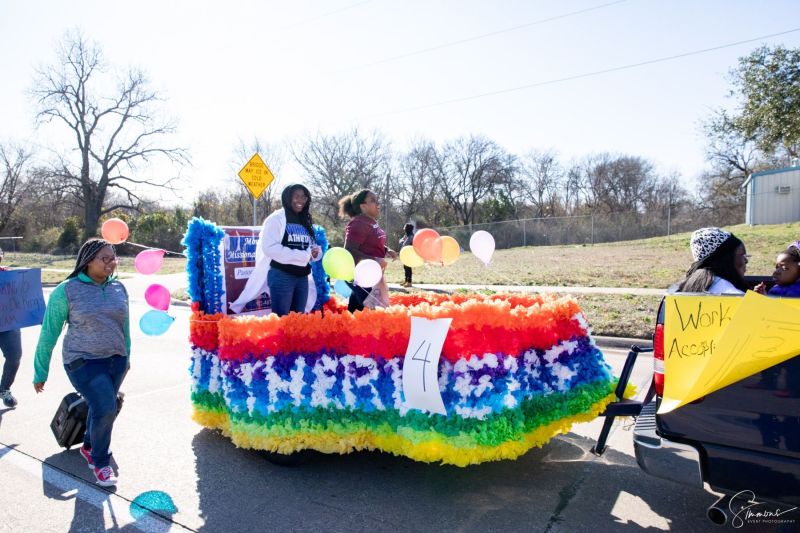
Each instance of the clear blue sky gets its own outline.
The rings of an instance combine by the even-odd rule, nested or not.
[[[167,98],[166,108],[180,123],[175,142],[189,149],[194,164],[182,172],[193,184],[184,194],[189,200],[196,190],[229,184],[244,161],[234,159],[237,143],[257,137],[268,143],[299,140],[318,131],[335,133],[357,126],[363,131],[380,130],[398,151],[415,135],[440,142],[471,133],[486,135],[517,155],[531,149],[555,149],[563,160],[604,151],[637,155],[652,159],[663,172],[678,171],[689,184],[704,169],[704,141],[697,124],[712,108],[729,103],[726,73],[738,59],[762,43],[800,47],[800,31],[754,42],[598,75],[575,77],[800,28],[800,0],[628,0],[524,1],[502,0],[356,0],[240,1],[230,2],[143,0],[136,2],[29,0],[0,0],[0,139],[38,143],[42,149],[58,145],[51,130],[34,131],[34,105],[26,92],[31,86],[35,67],[53,62],[56,43],[66,31],[77,27],[102,46],[108,61],[117,66],[136,65],[147,71],[153,86]],[[302,178],[288,161],[273,169],[283,182]],[[149,172],[170,172],[161,167]]]

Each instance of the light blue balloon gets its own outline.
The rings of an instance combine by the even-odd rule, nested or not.
[[[336,280],[334,287],[335,292],[344,298],[349,298],[352,292],[352,290],[347,283],[343,280]]]
[[[175,319],[163,311],[151,310],[145,313],[141,318],[139,322],[141,331],[147,335],[153,336],[157,336],[161,335],[167,331],[174,321]]]

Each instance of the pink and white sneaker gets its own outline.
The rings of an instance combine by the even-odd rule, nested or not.
[[[96,478],[96,482],[98,485],[107,487],[116,485],[117,481],[117,478],[114,473],[112,468],[110,466],[106,466],[101,468],[95,468],[94,473]]]
[[[87,449],[83,445],[79,450],[80,455],[86,460],[90,469],[94,470],[94,464],[91,455],[91,449]]]

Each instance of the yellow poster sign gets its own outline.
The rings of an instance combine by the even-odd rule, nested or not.
[[[273,182],[274,178],[272,173],[258,153],[256,153],[251,158],[242,168],[238,174],[240,178],[247,187],[255,199],[258,199],[264,191]]]
[[[744,298],[732,296],[693,296],[671,295],[666,297],[664,338],[665,362],[665,389],[659,413],[663,414],[712,392],[800,354],[800,299],[785,299],[769,298],[749,291]]]

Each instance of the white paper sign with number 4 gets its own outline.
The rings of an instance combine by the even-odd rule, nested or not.
[[[440,393],[438,379],[438,365],[442,348],[452,320],[451,318],[431,319],[411,316],[411,334],[403,365],[402,383],[405,400],[405,407],[409,409],[416,409],[446,415],[447,413]]]

